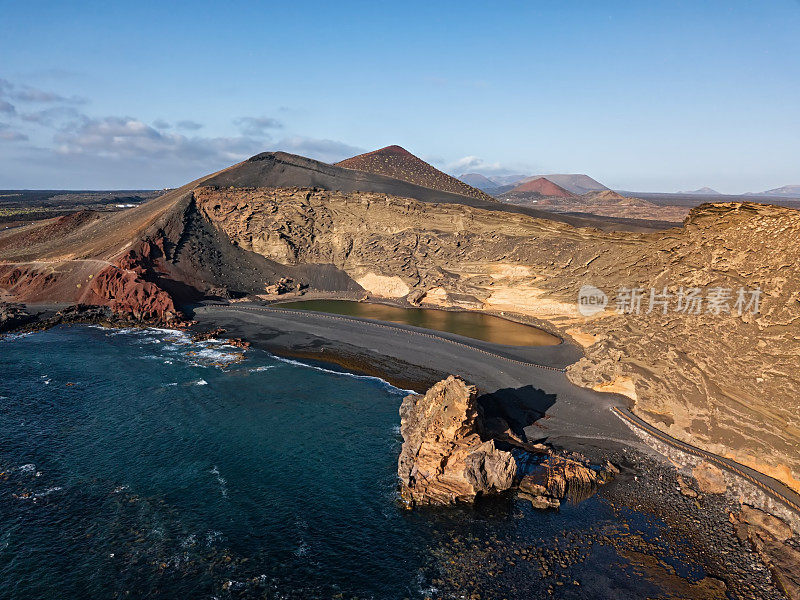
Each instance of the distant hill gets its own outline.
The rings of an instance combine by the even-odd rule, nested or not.
[[[544,177],[538,177],[524,182],[507,192],[508,196],[523,194],[535,194],[544,197],[559,197],[564,198],[573,197],[574,194],[548,179]]]
[[[575,194],[579,195],[594,191],[601,191],[610,189],[586,174],[547,174],[533,176],[522,180],[523,182],[542,177]]]
[[[746,195],[772,196],[781,197],[800,198],[800,185],[788,185],[776,188],[762,192],[753,192],[745,194]]]
[[[336,163],[338,167],[385,176],[401,180],[432,189],[474,198],[479,200],[492,202],[496,201],[492,196],[453,177],[446,174],[397,145],[393,145],[374,151],[352,157]]]
[[[585,199],[592,201],[600,201],[604,202],[615,201],[623,201],[628,200],[628,198],[612,190],[604,190],[600,191],[589,192],[581,196]]]
[[[501,186],[491,179],[479,173],[466,173],[458,176],[459,180],[473,187],[486,192],[491,193]]]
[[[508,175],[500,176],[494,175],[488,178],[499,186],[511,186],[507,189],[512,189],[515,185],[530,177],[524,175],[518,174]]]
[[[721,195],[720,193],[713,189],[709,187],[703,187],[697,190],[687,191],[682,191],[677,193],[683,194],[700,195]]]

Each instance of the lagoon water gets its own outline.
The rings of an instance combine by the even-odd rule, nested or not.
[[[516,346],[542,346],[557,345],[562,342],[559,338],[541,329],[492,315],[469,311],[456,311],[427,308],[404,308],[377,303],[340,300],[302,300],[277,303],[275,307],[299,310],[306,310],[392,322],[444,332],[452,333],[497,344]]]
[[[610,544],[583,544],[593,536],[636,535],[659,542],[664,526],[652,518],[615,508],[602,494],[552,513],[535,513],[525,501],[509,499],[483,504],[476,509],[405,510],[396,497],[396,463],[400,448],[398,407],[405,392],[374,378],[356,376],[278,358],[258,350],[241,351],[218,342],[194,343],[183,334],[166,330],[111,330],[82,326],[0,338],[0,598],[397,598],[456,597],[466,589],[480,591],[482,598],[538,596],[555,582],[541,577],[538,562],[517,560],[515,566],[499,557],[515,548],[552,548],[580,539],[582,557],[569,571],[556,598],[643,598],[659,594],[656,585],[636,576]],[[689,577],[703,574],[677,558],[674,566]]]

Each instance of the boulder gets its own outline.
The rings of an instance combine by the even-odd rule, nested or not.
[[[701,492],[711,494],[723,494],[727,490],[727,486],[723,472],[718,468],[704,460],[693,469],[692,473]]]
[[[792,538],[793,534],[791,527],[784,521],[770,514],[756,508],[743,504],[739,518],[749,525],[757,527],[767,532],[778,541],[786,541]]]
[[[512,486],[516,472],[516,464],[511,453],[498,449],[493,440],[483,440],[479,433],[480,427],[476,388],[453,375],[431,387],[424,395],[412,394],[404,399],[400,409],[403,444],[398,463],[398,473],[401,483],[401,495],[410,505],[425,504],[451,504],[457,502],[472,502],[479,495],[501,492]]]
[[[523,498],[531,502],[533,508],[540,509],[555,509],[559,508],[561,503],[560,499],[552,496],[546,486],[537,482],[536,478],[530,475],[527,475],[520,480],[518,487],[518,495]]]

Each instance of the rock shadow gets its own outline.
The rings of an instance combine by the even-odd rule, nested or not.
[[[477,401],[486,423],[487,431],[492,431],[510,429],[517,437],[526,442],[533,441],[526,436],[525,429],[545,417],[546,411],[556,403],[556,394],[550,394],[531,385],[518,388],[504,388],[479,396]],[[503,422],[507,423],[507,427],[503,427]]]

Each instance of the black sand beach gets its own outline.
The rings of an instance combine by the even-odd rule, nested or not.
[[[255,346],[277,354],[335,363],[347,369],[382,377],[398,387],[423,392],[433,383],[450,374],[458,375],[477,386],[484,397],[484,406],[504,417],[515,430],[524,430],[525,437],[531,442],[540,441],[574,449],[585,446],[605,447],[619,443],[644,448],[640,441],[610,409],[615,406],[628,407],[629,400],[619,395],[602,393],[578,387],[568,381],[562,369],[581,357],[580,349],[566,342],[555,346],[525,347],[504,346],[439,332],[434,333],[405,325],[380,323],[351,317],[340,317],[305,311],[284,311],[247,303],[230,305],[207,305],[196,308],[193,315],[199,329],[224,328],[227,334],[245,339]]]

